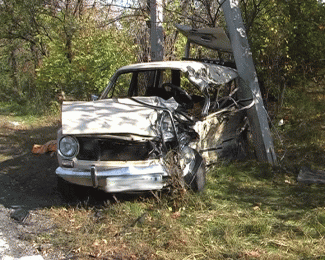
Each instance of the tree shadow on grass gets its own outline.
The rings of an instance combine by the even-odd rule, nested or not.
[[[303,218],[302,212],[308,211],[320,207],[325,207],[325,185],[320,184],[304,185],[300,184],[296,180],[298,172],[289,172],[279,168],[274,168],[254,161],[253,164],[243,164],[235,163],[226,169],[227,172],[217,172],[215,178],[220,180],[218,184],[210,188],[218,190],[218,198],[227,200],[231,202],[235,202],[240,208],[252,208],[256,207],[260,210],[272,211],[278,218],[283,220],[287,219],[296,220]]]

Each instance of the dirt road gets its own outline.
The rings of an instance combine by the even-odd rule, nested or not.
[[[51,139],[55,139],[57,126],[54,121],[47,123],[34,123],[30,126],[22,122],[15,121],[10,117],[0,115],[0,259],[4,259],[10,257],[17,259],[24,256],[37,255],[41,255],[45,259],[62,259],[62,253],[51,250],[51,245],[44,245],[35,247],[33,244],[33,236],[43,232],[50,232],[54,227],[51,222],[42,209],[54,206],[62,205],[64,202],[57,190],[56,185],[55,169],[57,166],[56,157],[51,157],[48,155],[36,156],[31,153],[33,144],[42,144]],[[22,222],[24,216],[27,218]],[[16,216],[12,214],[18,213]],[[12,217],[16,217],[17,221]]]
[[[41,207],[50,207],[62,203],[60,196],[56,190],[56,177],[54,172],[57,166],[56,157],[51,157],[47,155],[36,156],[31,153],[32,145],[38,143],[42,144],[48,141],[56,138],[56,133],[57,127],[53,121],[47,124],[35,123],[29,126],[21,122],[12,121],[9,117],[0,116],[0,183],[1,187],[0,192],[0,203],[7,208],[20,207],[28,210],[37,209]]]

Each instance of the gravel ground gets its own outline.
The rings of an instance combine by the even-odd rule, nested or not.
[[[47,244],[37,245],[33,244],[33,236],[45,232],[51,232],[55,227],[52,225],[51,220],[37,211],[28,211],[20,209],[8,209],[1,205],[0,210],[0,259],[6,260],[13,259],[19,259],[28,256],[38,256],[36,259],[54,260],[63,259],[65,258],[62,252],[53,249],[52,245]],[[28,217],[22,222],[11,217],[17,213],[28,213]]]

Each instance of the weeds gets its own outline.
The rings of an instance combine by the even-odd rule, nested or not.
[[[114,255],[125,254],[124,257],[132,256],[145,259],[317,259],[322,257],[325,249],[324,237],[325,233],[325,187],[319,185],[301,186],[295,181],[300,167],[308,158],[308,163],[316,167],[323,166],[325,161],[313,156],[322,154],[323,133],[319,133],[318,116],[305,118],[309,123],[316,122],[311,128],[305,128],[294,135],[290,133],[291,129],[280,129],[280,133],[284,137],[288,152],[280,166],[275,167],[252,160],[244,162],[235,162],[211,168],[207,178],[207,186],[203,194],[193,194],[189,192],[180,196],[159,196],[159,202],[155,196],[140,197],[133,201],[117,203],[103,209],[103,218],[97,222],[88,217],[94,211],[85,212],[81,209],[76,211],[87,219],[78,224],[90,227],[75,230],[67,225],[61,225],[55,236],[59,236],[66,229],[79,238],[88,238],[81,241],[72,240],[71,247],[80,248],[77,255],[86,260],[95,248],[93,243],[105,255],[114,248]],[[141,223],[131,224],[141,216],[145,216]],[[62,224],[62,216],[58,216],[57,221]],[[51,209],[52,213],[63,209]]]
[[[295,184],[290,184],[285,176],[271,177],[276,172],[271,168],[265,171],[265,165],[254,162],[245,163],[234,163],[228,166],[216,167],[208,177],[208,186],[204,194],[192,194],[185,205],[175,211],[169,204],[168,197],[162,197],[159,204],[154,197],[144,198],[140,197],[133,201],[128,201],[114,204],[100,210],[100,217],[94,217],[97,211],[93,209],[52,209],[51,211],[59,227],[54,237],[61,238],[57,245],[70,245],[69,250],[77,252],[81,259],[87,259],[97,247],[102,254],[107,256],[109,250],[115,250],[114,254],[134,255],[137,259],[142,257],[146,259],[224,259],[231,258],[246,259],[250,257],[255,257],[261,259],[297,259],[297,257],[320,256],[325,248],[323,238],[324,233],[325,212],[323,203],[325,195],[323,187],[300,187]],[[135,220],[144,216],[141,222]],[[261,177],[258,172],[265,172]]]

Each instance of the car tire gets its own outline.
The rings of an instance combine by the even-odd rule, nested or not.
[[[190,173],[185,176],[184,175],[184,180],[188,187],[194,191],[196,192],[200,192],[203,191],[206,183],[206,166],[204,161],[202,157],[197,153],[196,156],[196,164],[192,173]]]

